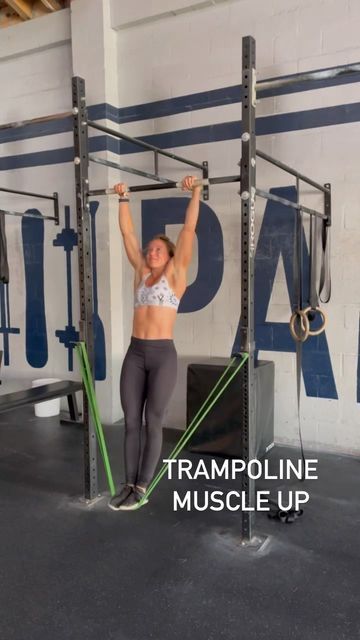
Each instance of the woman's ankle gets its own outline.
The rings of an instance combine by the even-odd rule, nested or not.
[[[147,489],[147,487],[145,485],[141,484],[136,484],[135,486],[137,490],[139,490],[141,493],[145,494]]]

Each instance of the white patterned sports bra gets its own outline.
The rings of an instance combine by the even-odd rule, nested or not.
[[[145,286],[146,279],[152,274],[148,273],[143,278],[138,288],[136,289],[134,299],[134,307],[145,306],[159,306],[171,308],[177,310],[179,305],[180,300],[178,298],[170,287],[167,278],[163,275],[158,282],[151,286]]]

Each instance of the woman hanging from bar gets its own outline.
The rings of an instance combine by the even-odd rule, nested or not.
[[[135,234],[127,195],[127,186],[123,183],[116,184],[114,188],[119,197],[119,224],[127,256],[135,272],[134,283],[135,290],[133,327],[131,341],[123,363],[120,381],[120,394],[125,420],[125,445],[124,449],[126,482],[120,493],[111,499],[109,506],[115,510],[132,510],[137,508],[153,476],[162,448],[162,423],[166,409],[175,386],[177,373],[177,356],[173,340],[173,332],[178,306],[187,286],[187,272],[192,257],[193,245],[199,213],[201,186],[194,186],[195,176],[186,176],[182,182],[182,189],[193,193],[186,210],[185,222],[175,246],[166,235],[158,235],[151,240],[143,253]],[[145,412],[145,439],[142,458],[140,437],[144,408]]]

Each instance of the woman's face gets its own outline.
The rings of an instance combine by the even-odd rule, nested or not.
[[[170,258],[166,244],[160,239],[155,239],[150,242],[147,248],[145,256],[147,266],[150,268],[160,268],[166,265]]]

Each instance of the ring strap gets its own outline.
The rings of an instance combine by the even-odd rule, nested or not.
[[[303,312],[307,317],[307,314],[314,311],[319,313],[321,317],[322,321],[322,325],[317,329],[315,330],[309,329],[308,335],[311,336],[315,336],[319,335],[324,331],[326,324],[326,318],[325,314],[322,309],[318,307],[312,308],[314,307],[308,306],[307,308],[303,310]]]
[[[295,341],[300,342],[305,342],[309,335],[310,325],[308,317],[306,313],[300,309],[296,309],[292,314],[290,321],[290,332]],[[297,332],[296,327],[295,329],[296,321],[299,317],[300,321],[300,325],[302,332],[301,334]]]

